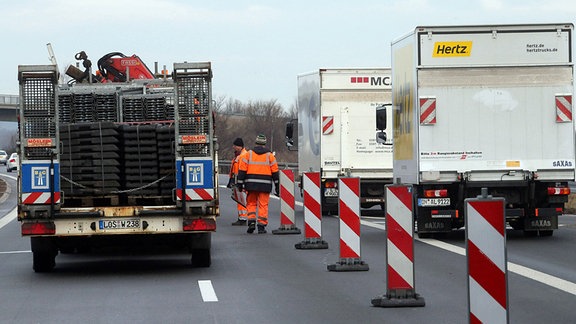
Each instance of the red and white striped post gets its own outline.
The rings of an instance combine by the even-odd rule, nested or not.
[[[321,222],[322,218],[321,207],[321,189],[320,172],[307,172],[303,174],[302,180],[302,184],[304,191],[304,205],[305,237],[304,241],[295,244],[295,249],[328,249],[328,243],[321,238]]]
[[[482,187],[482,195],[472,199],[465,199],[467,264],[468,270],[468,291],[469,323],[507,323],[509,319],[508,314],[507,272],[506,239],[505,198],[493,198],[487,195],[487,189]]]
[[[295,206],[294,185],[294,173],[291,169],[280,170],[280,227],[277,229],[272,231],[273,234],[299,234],[302,232],[295,225],[295,215],[294,210]]]
[[[340,254],[340,258],[338,262],[328,265],[327,268],[330,271],[368,271],[370,266],[361,260],[360,253],[360,179],[356,177],[354,178],[339,178],[339,210]]]
[[[414,267],[414,235],[413,196],[412,187],[408,185],[387,185],[385,194],[386,206],[386,223],[387,245],[386,253],[387,265],[387,290],[386,294],[372,299],[372,305],[380,307],[420,307],[425,306],[425,299],[415,292]]]

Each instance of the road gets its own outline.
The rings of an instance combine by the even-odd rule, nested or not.
[[[218,232],[213,235],[212,267],[208,268],[189,268],[189,254],[184,251],[109,251],[93,254],[59,255],[54,273],[37,274],[33,272],[29,240],[21,237],[14,210],[16,199],[13,191],[0,206],[0,323],[108,323],[112,322],[135,323],[389,323],[467,323],[467,284],[464,232],[458,231],[441,239],[415,240],[416,292],[425,298],[426,306],[414,308],[381,308],[371,306],[371,299],[386,293],[385,226],[383,217],[363,216],[361,239],[362,258],[370,267],[370,271],[354,272],[329,272],[326,265],[338,262],[338,218],[324,217],[322,223],[323,238],[330,246],[325,250],[296,250],[293,245],[303,240],[303,235],[272,235],[271,230],[279,227],[279,202],[275,197],[271,200],[269,234],[246,234],[245,228],[229,225],[235,218],[235,206],[228,197],[230,192],[224,187],[221,191],[221,216],[218,220]],[[551,238],[526,238],[514,231],[507,232],[509,315],[510,323],[576,323],[576,219],[576,215],[565,215],[560,218],[560,227]],[[301,204],[296,207],[296,225],[303,230],[303,213]],[[0,175],[14,189],[15,182],[2,170]]]

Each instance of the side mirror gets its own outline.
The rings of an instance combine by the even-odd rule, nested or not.
[[[387,126],[387,106],[385,105],[381,105],[376,108],[376,128],[381,131],[382,131],[386,130]]]
[[[286,147],[287,145],[289,151],[293,151],[295,149],[291,149],[294,145],[294,124],[297,119],[292,120],[286,124],[285,133],[285,139]]]
[[[382,131],[380,131],[376,133],[376,137],[377,143],[382,144],[386,144],[387,136],[386,132]]]

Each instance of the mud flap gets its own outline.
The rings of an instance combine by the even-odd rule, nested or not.
[[[541,231],[554,230],[558,229],[558,212],[556,208],[537,208],[537,216],[528,216],[524,218],[524,230],[529,231]]]
[[[456,210],[431,210],[427,209],[422,212],[422,209],[420,209],[417,218],[417,233],[433,233],[450,232],[452,229],[452,220],[456,215]]]

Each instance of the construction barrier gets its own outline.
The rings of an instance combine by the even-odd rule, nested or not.
[[[304,195],[303,199],[304,205],[305,237],[304,241],[295,244],[296,249],[328,249],[328,243],[322,239],[321,232],[321,222],[322,218],[321,207],[321,189],[320,172],[307,172],[303,174],[302,180],[302,184],[304,191]]]
[[[387,266],[387,289],[386,294],[372,299],[372,305],[380,307],[420,307],[425,306],[425,299],[415,292],[414,267],[414,231],[413,198],[412,187],[407,185],[387,185],[385,194],[386,206],[386,224],[387,246],[386,252]]]
[[[284,170],[280,170],[280,227],[277,229],[272,231],[273,234],[301,234],[301,231],[295,225],[295,215],[294,210],[295,206],[294,185],[294,172],[288,168]]]
[[[487,195],[487,189],[482,187],[482,195],[476,198],[465,200],[467,262],[468,274],[468,291],[469,323],[507,323],[509,319],[508,314],[507,270],[506,241],[505,198],[493,198]]]
[[[360,258],[360,179],[356,177],[354,178],[339,178],[338,182],[339,194],[339,210],[340,256],[338,263],[327,265],[328,271],[369,271],[369,266]]]

